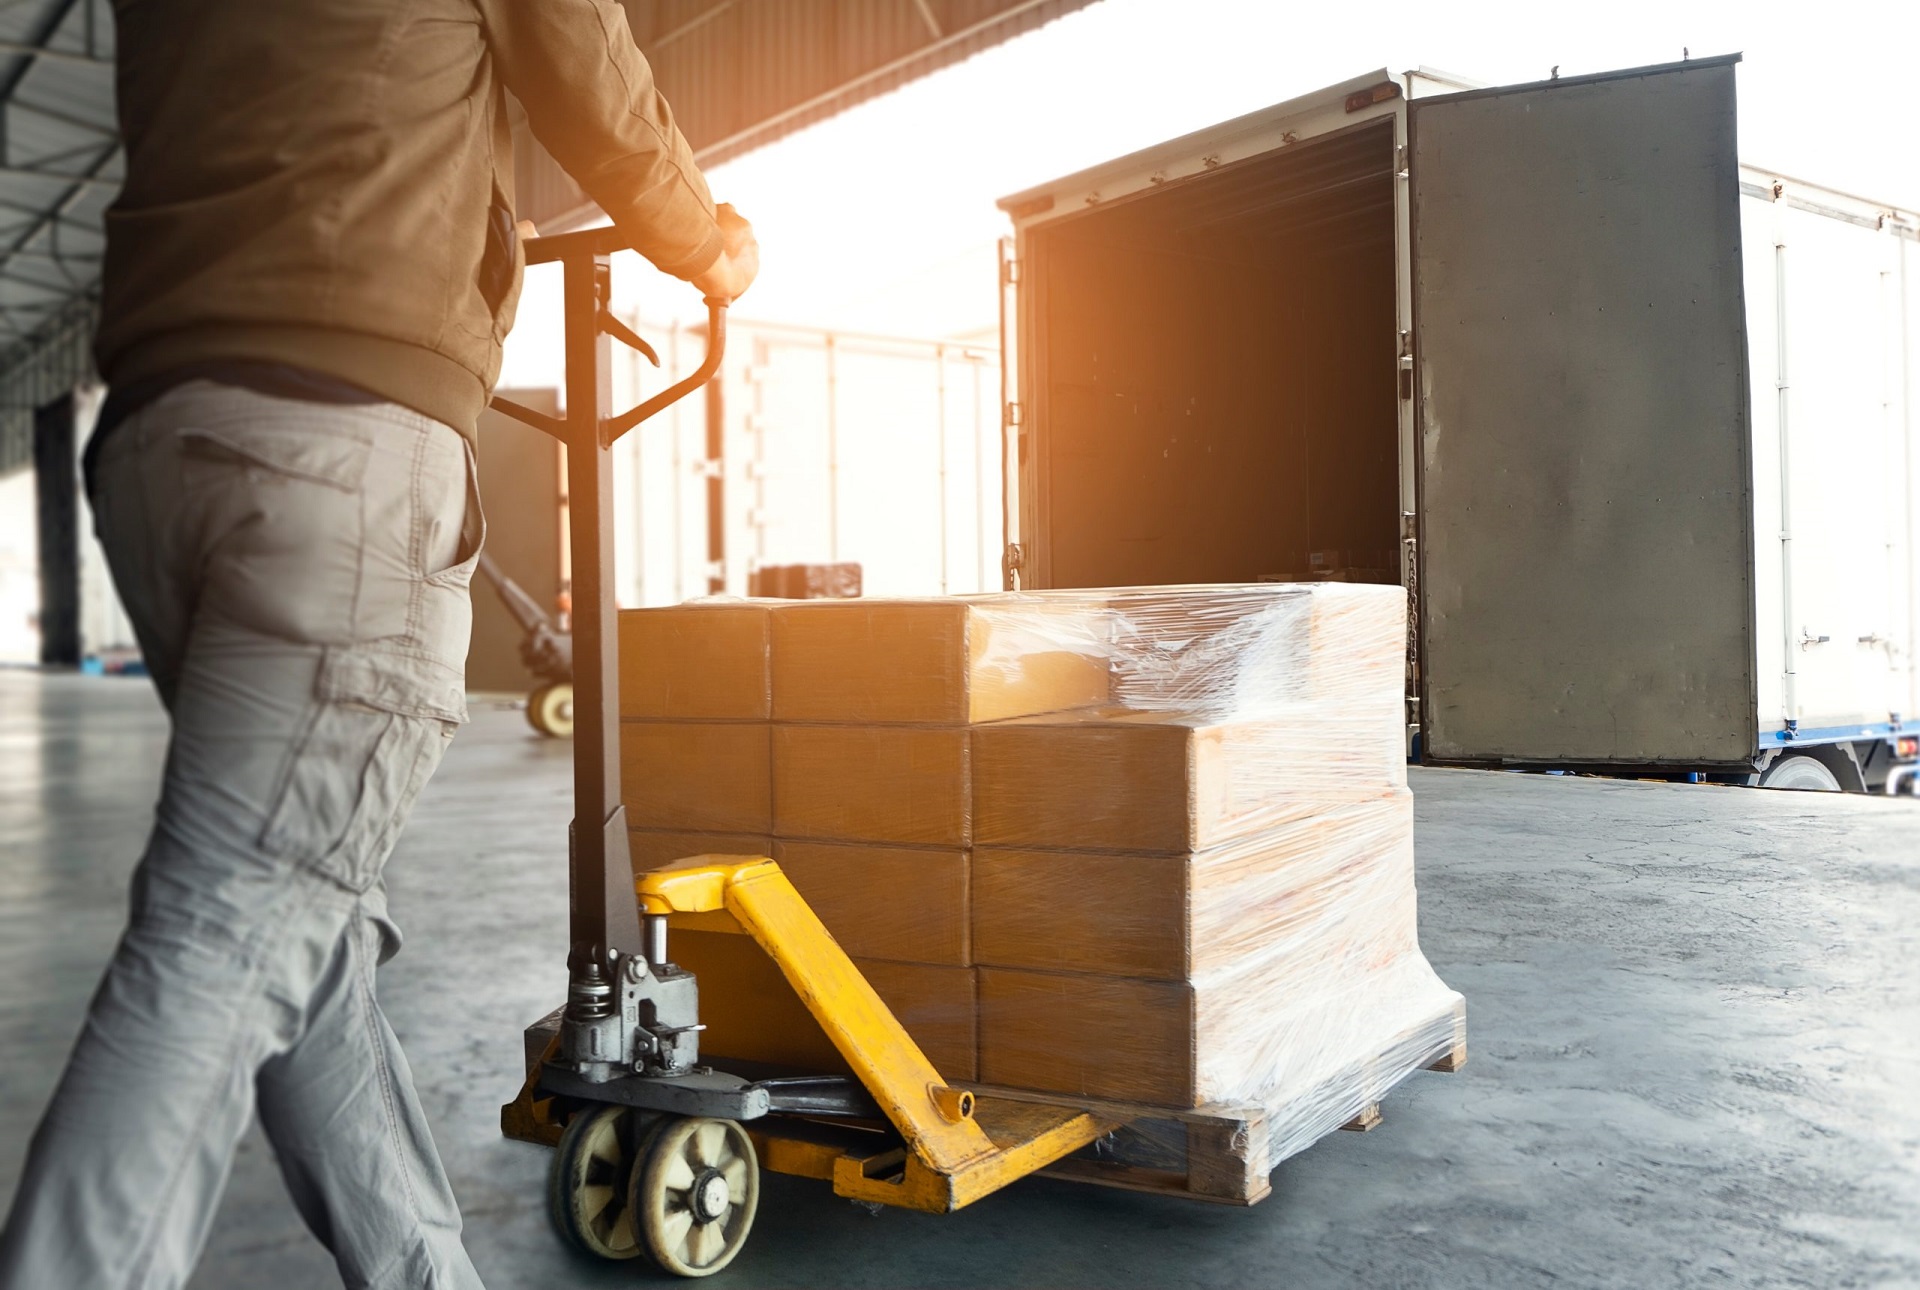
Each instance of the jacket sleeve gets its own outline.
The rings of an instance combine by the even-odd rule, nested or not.
[[[687,280],[706,270],[718,259],[723,243],[709,190],[630,32],[624,10],[616,0],[479,0],[491,52],[503,81],[525,107],[535,136],[612,219],[637,249],[663,271]]]

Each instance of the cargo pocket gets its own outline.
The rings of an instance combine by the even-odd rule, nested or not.
[[[447,685],[441,668],[425,659],[361,648],[329,648],[321,665],[315,708],[284,773],[260,840],[263,849],[312,869],[354,892],[364,892],[377,881],[417,798],[439,762],[458,722],[465,717],[464,693]]]

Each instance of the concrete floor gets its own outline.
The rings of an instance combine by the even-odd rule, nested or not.
[[[1270,1200],[1243,1210],[1032,1180],[953,1216],[871,1215],[812,1183],[769,1177],[753,1242],[714,1286],[732,1286],[1920,1286],[1920,803],[1462,772],[1416,772],[1424,944],[1438,971],[1468,998],[1471,1062],[1459,1076],[1417,1074],[1388,1101],[1379,1130],[1333,1136],[1279,1168]],[[395,913],[411,939],[380,988],[409,1051],[466,1215],[473,1256],[494,1289],[628,1286],[666,1279],[637,1264],[599,1265],[560,1248],[540,1209],[546,1152],[499,1137],[496,1108],[519,1082],[520,1027],[561,995],[568,749],[533,738],[517,713],[481,707],[426,795],[389,871]],[[166,731],[143,683],[0,671],[0,1204],[10,1197],[27,1139],[119,927],[125,881],[146,829]],[[337,1287],[328,1260],[302,1229],[258,1136],[245,1143],[196,1288]]]

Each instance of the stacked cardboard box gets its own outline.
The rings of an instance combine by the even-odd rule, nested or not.
[[[1077,638],[1095,620],[1067,602],[984,598],[913,601],[707,602],[622,615],[622,657],[646,700],[624,701],[624,772],[636,870],[695,854],[771,855],[948,1079],[975,1075],[975,985],[970,947],[971,723],[1102,702],[1109,683],[1104,641]],[[838,1063],[756,947],[720,933],[684,932],[674,942],[675,958],[702,976],[709,1000],[750,993],[761,1000],[753,1017],[709,1007],[708,1050],[754,1060]],[[688,688],[672,677],[710,655],[720,673]],[[757,670],[749,665],[750,617],[761,632]]]
[[[1315,1089],[1349,1100],[1395,1046],[1431,1047],[1450,1032],[1457,1001],[1419,956],[1415,923],[1410,796],[1406,793],[1402,685],[1405,604],[1397,588],[1332,585],[1131,589],[1107,594],[1115,707],[992,724],[975,730],[974,942],[978,968],[982,1081],[1178,1107],[1233,1100],[1285,1104],[1299,1133],[1324,1131],[1340,1107],[1312,1096]]]
[[[1460,1000],[1434,976],[1417,947],[1402,691],[1404,600],[1397,588],[1300,584],[1050,593],[937,600],[695,605],[626,615],[628,798],[637,867],[698,853],[771,854],[948,1078],[1179,1108],[1231,1100],[1269,1107],[1277,1160],[1333,1127],[1451,1039]],[[744,938],[681,932],[674,955],[702,975],[709,1050],[806,1066],[837,1064],[773,969]]]

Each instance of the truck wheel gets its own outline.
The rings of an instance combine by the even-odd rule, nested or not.
[[[1816,757],[1804,754],[1795,754],[1777,759],[1760,777],[1759,786],[1765,788],[1808,791],[1841,792],[1841,786],[1832,771]]]
[[[752,1141],[738,1123],[717,1118],[669,1119],[653,1137],[633,1173],[629,1212],[638,1235],[661,1268],[682,1277],[704,1277],[724,1269],[744,1246],[757,1210],[760,1175]]]
[[[573,737],[574,724],[573,689],[571,683],[559,682],[540,687],[530,695],[527,702],[527,717],[532,728],[548,737],[565,739]]]

